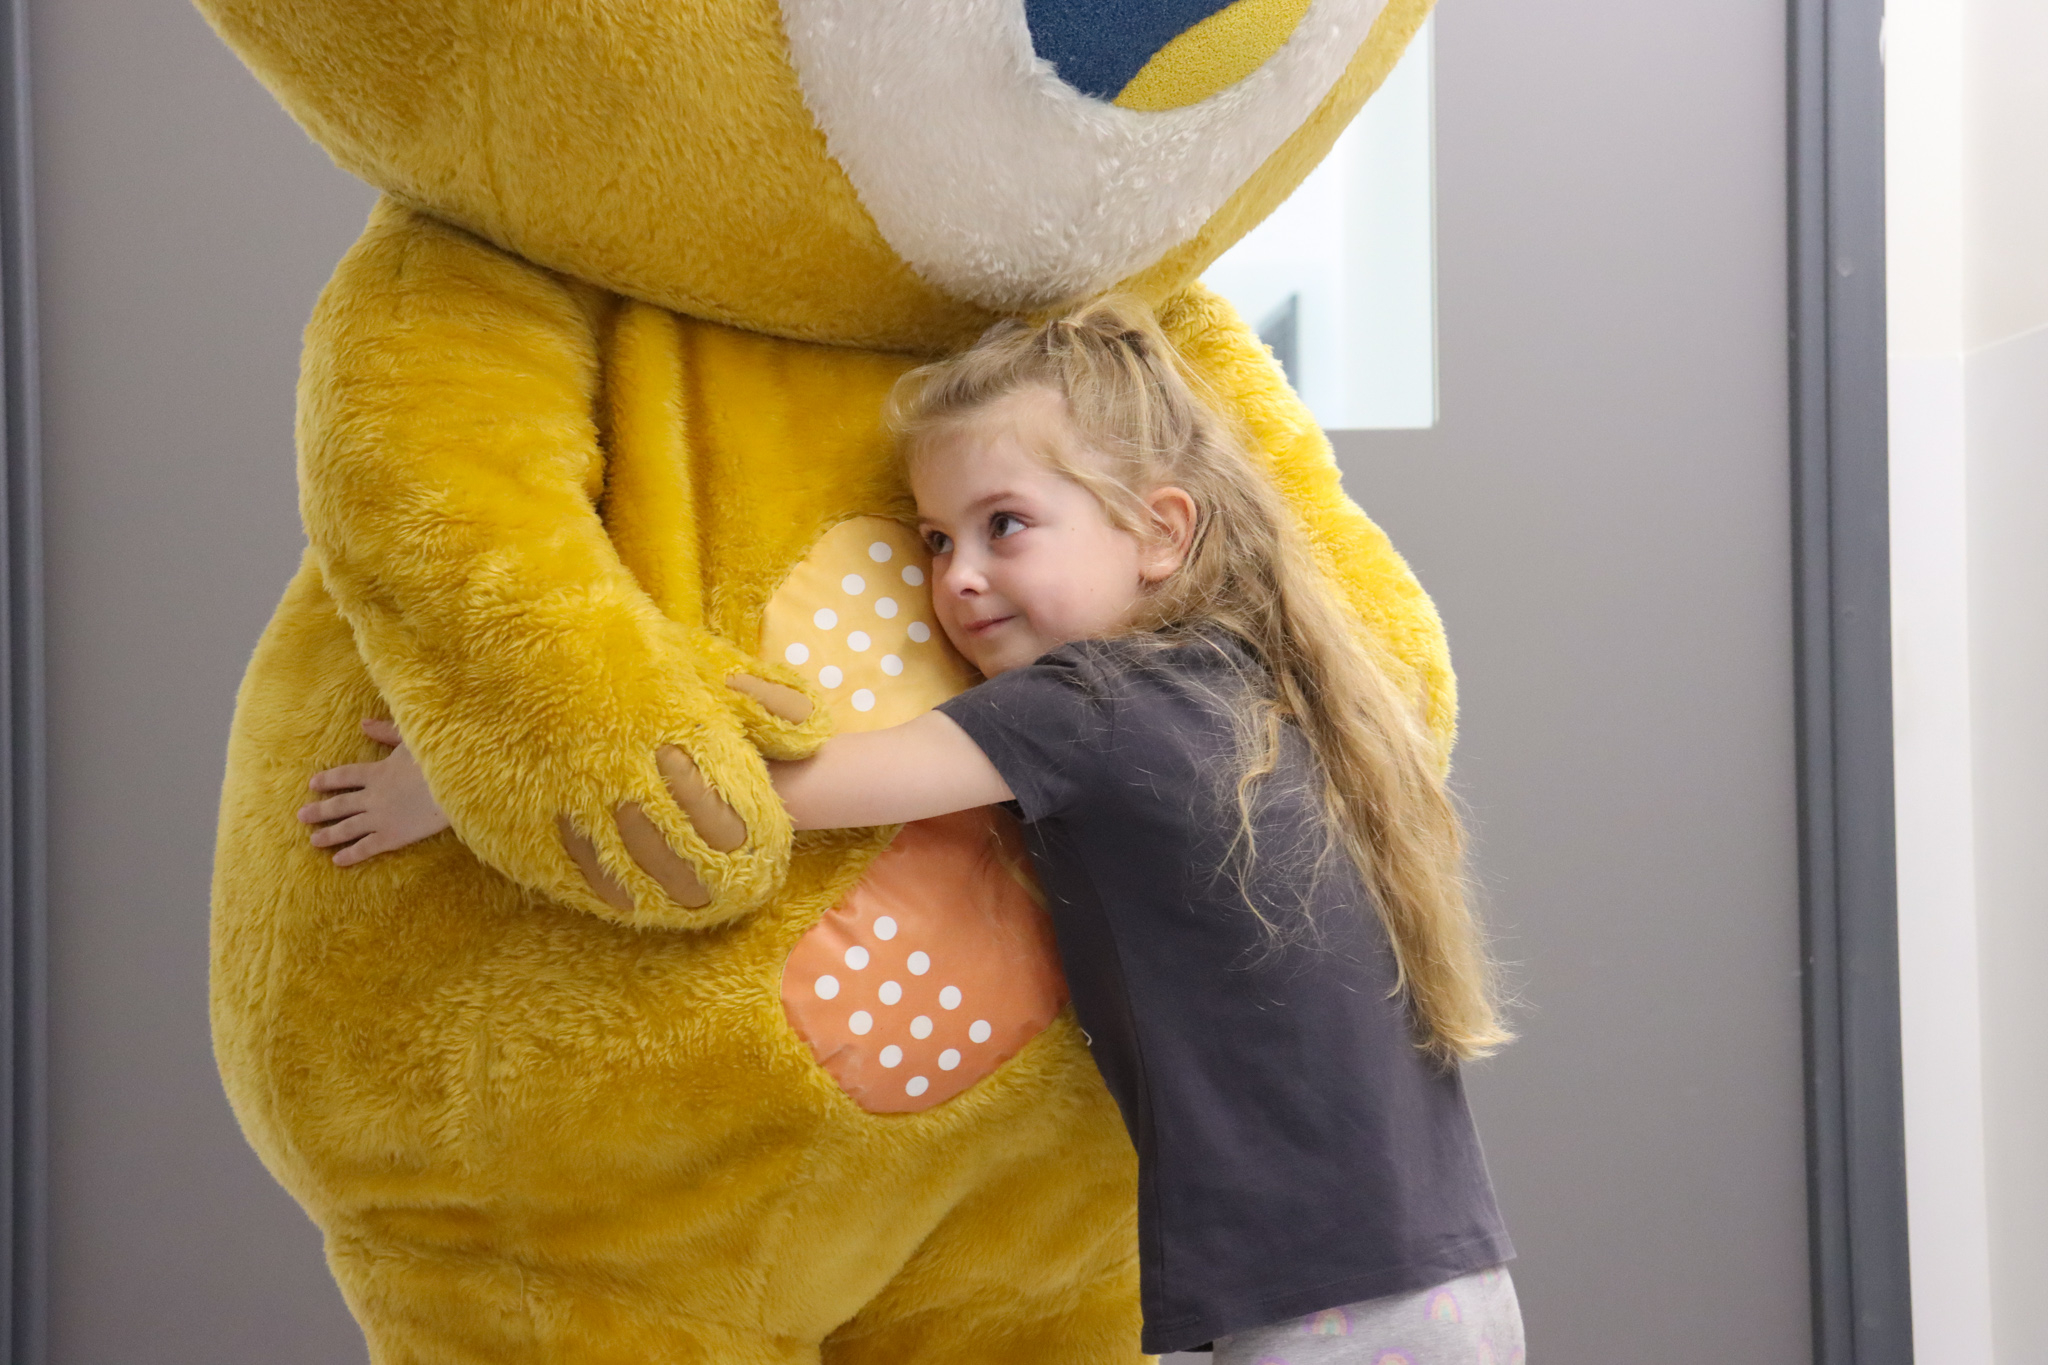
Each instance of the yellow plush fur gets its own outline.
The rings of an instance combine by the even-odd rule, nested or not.
[[[219,29],[338,160],[390,192],[324,294],[307,334],[298,426],[307,555],[257,650],[241,692],[224,790],[215,893],[214,1022],[221,1073],[252,1144],[325,1231],[331,1264],[379,1363],[1100,1365],[1137,1360],[1132,1154],[1072,1020],[1063,1018],[985,1082],[922,1114],[866,1114],[833,1084],[783,1018],[778,977],[793,944],[857,879],[890,831],[791,836],[760,757],[804,753],[824,724],[788,725],[724,685],[731,672],[798,681],[753,657],[768,596],[824,532],[849,516],[909,514],[880,423],[881,396],[915,356],[969,337],[987,318],[922,284],[885,246],[806,115],[767,0],[201,0]],[[1452,685],[1436,615],[1391,546],[1341,491],[1327,443],[1241,320],[1188,280],[1306,172],[1390,64],[1424,6],[1397,1],[1324,106],[1202,233],[1140,279],[1195,363],[1237,407],[1342,584],[1425,688],[1448,738]],[[294,815],[312,770],[376,753],[356,728],[370,714],[398,720],[453,821],[454,832],[343,872],[310,846]],[[653,756],[665,744],[687,752],[748,826],[739,849],[711,849],[669,798]],[[700,908],[673,901],[623,846],[613,813],[635,801],[713,893]],[[632,899],[623,910],[594,894],[559,837],[564,816]]]

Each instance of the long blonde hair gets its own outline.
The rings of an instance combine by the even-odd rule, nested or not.
[[[1197,507],[1196,525],[1182,565],[1145,595],[1130,631],[1163,644],[1183,642],[1204,628],[1220,628],[1248,643],[1264,665],[1264,677],[1231,699],[1239,737],[1235,789],[1240,818],[1238,849],[1245,872],[1255,852],[1250,833],[1261,782],[1278,767],[1284,724],[1297,725],[1317,760],[1327,840],[1358,869],[1384,923],[1420,1046],[1443,1062],[1480,1057],[1511,1039],[1496,1010],[1492,969],[1465,890],[1462,825],[1419,706],[1392,681],[1383,648],[1335,592],[1289,508],[1230,424],[1201,395],[1201,385],[1142,303],[1112,296],[1040,325],[1000,322],[967,351],[910,372],[892,395],[891,420],[913,465],[933,439],[1009,393],[1040,387],[1060,395],[1085,451],[1038,451],[1054,469],[1095,494],[1112,524],[1146,541],[1161,535],[1144,497],[1169,484],[1187,491]],[[1259,914],[1276,936],[1288,930]]]

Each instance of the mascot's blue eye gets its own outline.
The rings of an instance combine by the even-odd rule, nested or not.
[[[1111,102],[1161,48],[1200,22],[1231,6],[1234,0],[1025,0],[1026,18],[1036,55],[1051,63],[1065,82],[1091,97]]]

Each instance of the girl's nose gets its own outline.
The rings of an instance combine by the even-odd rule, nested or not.
[[[960,597],[977,594],[986,590],[986,580],[979,568],[969,557],[956,552],[946,565],[939,579],[940,588],[951,596]]]

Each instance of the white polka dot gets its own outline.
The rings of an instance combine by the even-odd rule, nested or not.
[[[929,1082],[925,1076],[913,1076],[908,1081],[905,1088],[908,1095],[914,1097],[921,1096],[929,1087]]]
[[[868,551],[870,558],[877,563],[886,562],[892,558],[893,554],[892,548],[885,542],[878,541],[871,544]]]
[[[919,643],[927,642],[931,637],[931,632],[929,627],[924,621],[911,622],[907,629],[907,634],[912,641]]]
[[[937,1064],[942,1071],[950,1071],[955,1069],[960,1065],[962,1058],[960,1052],[955,1049],[946,1049],[940,1054]]]
[[[915,951],[910,954],[907,960],[908,969],[912,975],[921,976],[929,971],[931,964],[930,956],[922,951]]]
[[[866,712],[872,709],[876,703],[875,693],[868,689],[859,689],[851,694],[850,701],[855,710],[861,712]]]
[[[857,630],[850,633],[847,638],[847,646],[856,653],[864,652],[872,646],[872,639],[867,633]]]
[[[905,583],[914,586],[921,585],[924,581],[925,576],[923,571],[919,566],[909,565],[902,568],[901,577]]]
[[[835,627],[838,620],[836,612],[829,608],[821,608],[814,613],[813,620],[815,627],[822,630],[828,630]]]
[[[801,665],[807,662],[810,652],[807,646],[799,641],[787,646],[784,652],[785,661],[793,665]]]
[[[878,990],[878,997],[883,1005],[892,1006],[900,1002],[902,995],[902,986],[893,980],[882,983]]]
[[[848,574],[842,579],[841,586],[843,591],[850,595],[860,595],[865,589],[865,581],[859,574]]]
[[[827,665],[819,670],[818,679],[821,685],[829,690],[840,686],[844,679],[843,671],[837,665]]]
[[[902,1049],[898,1046],[893,1044],[885,1047],[880,1053],[878,1059],[880,1065],[886,1069],[895,1067],[901,1064],[903,1057]]]
[[[885,942],[893,939],[897,931],[896,921],[892,917],[882,916],[877,919],[872,927],[874,935],[880,940]]]
[[[866,1035],[872,1030],[874,1021],[872,1015],[867,1011],[861,1010],[853,1013],[849,1019],[849,1030],[856,1035]]]
[[[885,654],[879,661],[880,667],[884,674],[892,677],[901,675],[904,668],[903,660],[895,654]]]
[[[820,998],[829,1000],[835,997],[840,991],[840,982],[833,975],[820,975],[814,985],[815,992]]]
[[[874,604],[877,615],[885,619],[893,619],[898,613],[899,607],[893,598],[882,597]]]
[[[912,1020],[909,1027],[910,1032],[913,1038],[920,1040],[927,1038],[931,1035],[934,1025],[929,1016],[919,1015]]]
[[[862,970],[869,964],[870,958],[869,951],[864,947],[857,944],[848,948],[845,954],[844,959],[847,966],[856,971]]]
[[[986,1043],[992,1037],[992,1028],[989,1022],[985,1020],[977,1020],[970,1026],[969,1033],[970,1040],[977,1044]]]
[[[958,1008],[962,1002],[962,994],[957,986],[948,985],[942,989],[939,995],[939,1001],[943,1009],[950,1011]]]

